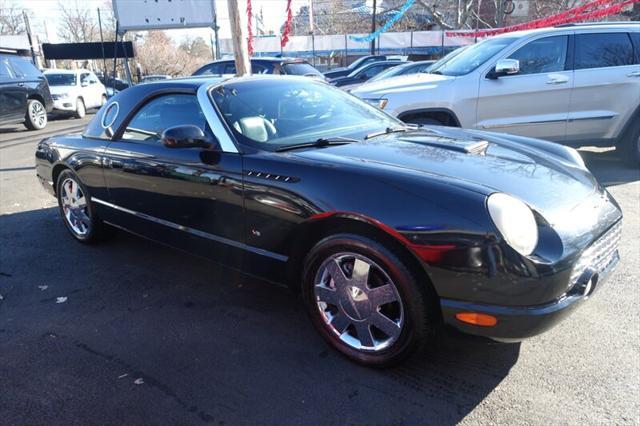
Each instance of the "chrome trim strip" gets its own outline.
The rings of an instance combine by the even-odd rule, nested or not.
[[[232,153],[238,153],[238,150],[224,126],[214,107],[213,103],[208,94],[209,85],[203,84],[197,89],[197,99],[208,123],[213,133],[219,142],[223,152]]]
[[[569,120],[563,119],[558,120],[534,121],[527,122],[515,123],[493,124],[487,125],[482,125],[482,128],[486,129],[501,128],[507,128],[523,126],[538,125],[542,124],[557,123],[566,122]]]
[[[259,248],[247,245],[236,241],[178,224],[139,212],[128,209],[91,196],[91,201],[135,216],[144,219],[175,229],[186,232],[193,235],[211,240],[220,243],[228,245],[277,260],[283,262],[287,261],[288,257],[283,255]]]
[[[608,115],[604,116],[600,116],[586,117],[570,118],[569,117],[568,122],[582,121],[593,120],[608,120],[612,119],[616,116],[614,115]]]

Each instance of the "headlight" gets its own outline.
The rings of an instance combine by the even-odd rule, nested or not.
[[[384,109],[388,102],[388,99],[382,98],[377,99],[363,98],[364,101],[380,109]]]
[[[487,205],[490,216],[502,236],[510,246],[523,255],[530,255],[534,250],[538,241],[538,230],[534,215],[530,208],[523,202],[513,197],[503,193],[495,193],[490,195],[487,201]]]
[[[58,95],[60,99],[67,99],[69,98],[69,94],[67,93],[61,93]]]

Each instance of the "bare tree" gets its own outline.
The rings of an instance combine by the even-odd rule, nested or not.
[[[99,41],[100,35],[97,20],[96,13],[93,9],[89,9],[79,4],[78,0],[76,0],[72,6],[67,5],[69,2],[64,3],[61,1],[57,2],[62,15],[58,30],[58,36],[63,40],[67,42],[88,42]]]
[[[175,46],[164,31],[149,31],[143,41],[137,45],[137,60],[140,64],[144,74],[165,74],[173,76],[189,75],[199,67],[210,60],[210,53],[207,57],[193,56],[183,49]]]
[[[26,31],[21,9],[16,4],[13,0],[0,0],[0,35],[16,35],[25,33]]]

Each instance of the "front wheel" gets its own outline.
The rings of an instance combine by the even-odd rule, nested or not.
[[[76,106],[75,117],[78,118],[83,118],[86,114],[86,110],[85,105],[82,99],[83,98],[78,98],[76,102]]]
[[[25,117],[25,127],[30,130],[41,130],[46,126],[47,122],[47,113],[45,108],[41,102],[35,99],[30,99],[32,100],[28,100],[27,107],[27,111]]]
[[[101,100],[100,107],[104,106],[107,102],[107,97],[104,93],[101,97]]]
[[[633,166],[640,167],[640,122],[635,122],[634,126],[620,142],[616,147],[616,150],[622,159],[630,165]]]
[[[351,234],[339,234],[321,240],[310,252],[306,259],[303,277],[303,297],[314,326],[330,345],[352,360],[367,366],[384,367],[397,363],[430,342],[435,330],[437,316],[434,307],[434,297],[428,290],[427,283],[420,283],[397,254],[371,239]]]

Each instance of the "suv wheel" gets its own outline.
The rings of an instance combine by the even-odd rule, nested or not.
[[[324,239],[315,245],[306,258],[303,276],[303,298],[312,322],[316,329],[331,346],[352,360],[367,366],[384,367],[397,363],[431,341],[434,333],[437,315],[432,307],[437,305],[424,284],[419,282],[395,253],[374,240],[353,234],[337,234]]]
[[[620,142],[616,145],[616,151],[619,151],[619,155],[624,161],[633,166],[640,167],[640,122],[635,122],[634,126]]]
[[[28,100],[27,106],[27,110],[24,123],[27,128],[31,130],[38,130],[42,129],[46,126],[47,122],[47,113],[45,108],[41,102],[35,99],[30,99],[32,100]]]
[[[78,118],[82,118],[85,116],[86,112],[85,105],[82,99],[83,98],[78,98],[76,102],[76,108],[75,117]]]

